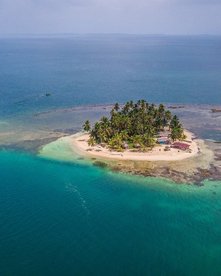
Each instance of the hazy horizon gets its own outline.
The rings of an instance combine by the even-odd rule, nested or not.
[[[35,38],[33,37],[39,38],[43,38],[52,37],[50,38],[57,37],[68,37],[89,36],[137,36],[156,37],[221,37],[221,34],[209,34],[205,33],[193,34],[162,34],[158,33],[154,34],[142,33],[7,33],[1,34],[0,32],[0,38]]]
[[[221,19],[220,15],[221,9],[221,1],[215,0],[141,0],[135,4],[132,0],[110,0],[106,2],[102,0],[65,0],[61,2],[57,0],[37,0],[0,0],[0,35],[18,35],[31,34],[33,35],[54,34],[143,34],[154,35],[158,34],[167,35],[221,35]]]

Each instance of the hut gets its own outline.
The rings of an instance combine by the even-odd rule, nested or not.
[[[157,143],[162,144],[169,144],[169,140],[168,137],[160,137],[158,138],[157,139]]]
[[[129,146],[125,141],[122,146],[124,150],[125,149],[128,149],[129,147]]]
[[[176,142],[174,143],[173,143],[171,147],[174,148],[185,151],[188,150],[189,150],[190,145],[189,145],[185,143],[180,142]]]

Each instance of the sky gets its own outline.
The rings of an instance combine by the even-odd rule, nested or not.
[[[82,33],[121,33],[144,34],[172,34],[191,35],[200,34],[221,35],[221,0],[0,0],[0,35],[9,34],[42,34],[73,33],[77,34]]]

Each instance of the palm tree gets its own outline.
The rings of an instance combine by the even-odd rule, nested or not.
[[[171,120],[172,116],[171,112],[168,110],[166,110],[164,118],[164,126],[168,125],[168,124]]]
[[[110,148],[118,151],[122,151],[123,149],[123,142],[120,134],[116,134],[110,139],[108,144]]]
[[[120,109],[119,105],[120,104],[116,102],[114,106],[114,110],[117,111]]]
[[[130,108],[133,109],[134,105],[133,101],[131,100],[129,103]]]
[[[146,101],[145,100],[141,100],[140,103],[141,109],[144,110],[146,109]]]
[[[171,136],[172,140],[181,139],[184,137],[182,125],[176,115],[172,117],[171,111],[165,109],[165,105],[161,104],[157,106],[148,103],[144,100],[140,100],[135,103],[132,101],[126,103],[121,110],[117,102],[110,113],[110,118],[102,117],[99,121],[95,123],[94,127],[91,130],[89,121],[86,121],[83,127],[85,131],[90,131],[90,143],[104,143],[109,145],[109,147],[118,150],[122,150],[124,144],[130,144],[132,148],[141,147],[141,148],[152,147],[155,141],[155,136],[158,131],[165,131],[165,126],[169,125],[171,132]]]
[[[180,127],[174,127],[173,129],[172,127],[171,134],[170,136],[173,141],[177,140],[181,140],[183,137],[183,129]]]
[[[130,102],[127,102],[123,108],[123,112],[125,115],[128,114],[128,113],[130,109]]]
[[[164,114],[165,110],[165,108],[163,104],[160,104],[158,110],[158,111],[160,114]]]
[[[155,141],[152,135],[150,134],[147,134],[143,135],[143,142],[144,146],[152,148],[154,146],[155,142]]]
[[[142,144],[142,139],[141,135],[136,135],[132,137],[132,141],[133,145],[134,148],[138,148],[142,146],[143,142]]]
[[[89,120],[86,120],[83,126],[84,131],[89,132],[91,128]]]
[[[90,146],[94,146],[96,143],[95,139],[92,137],[90,137],[88,141],[88,145]]]
[[[178,118],[175,114],[172,118],[172,119],[170,123],[170,127],[171,129],[176,127],[180,126],[180,123]]]

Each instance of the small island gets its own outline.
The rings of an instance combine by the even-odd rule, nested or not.
[[[131,101],[122,106],[116,103],[112,109],[109,117],[103,117],[92,126],[89,120],[84,123],[83,128],[84,132],[74,136],[73,143],[74,147],[78,154],[106,159],[111,159],[151,161],[172,161],[185,159],[197,154],[200,150],[195,140],[193,134],[185,130],[178,117],[174,115],[162,104],[157,105],[151,104],[144,100],[140,100],[136,102]]]
[[[137,102],[129,102],[124,105],[114,104],[116,105],[101,106],[97,109],[99,114],[105,113],[106,117],[100,117],[91,116],[91,122],[88,120],[84,123],[82,131],[69,135],[65,134],[58,139],[43,146],[39,151],[38,155],[45,158],[69,162],[105,167],[112,171],[148,177],[161,177],[170,179],[177,183],[194,183],[201,186],[203,180],[208,179],[220,179],[220,154],[214,143],[197,138],[194,134],[186,130],[181,122],[180,118],[168,108],[162,104],[156,105],[147,103],[146,101],[141,100]]]

